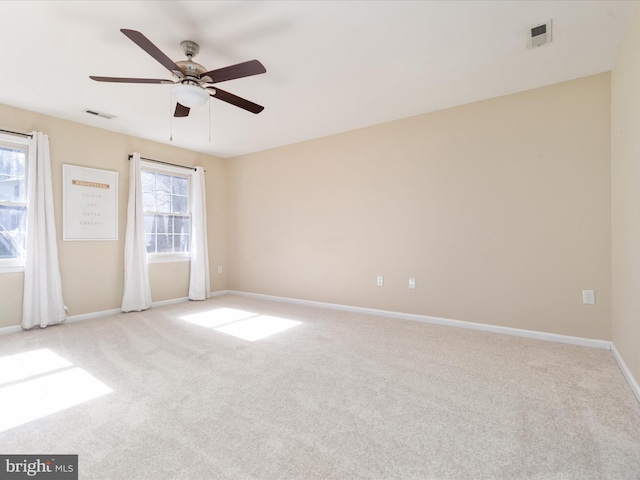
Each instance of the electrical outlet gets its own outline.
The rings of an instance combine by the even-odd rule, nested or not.
[[[217,269],[217,273],[219,274],[223,273],[223,268],[222,266],[218,266]]]
[[[384,277],[380,275],[381,276],[377,276],[377,286],[382,287],[384,284]]]
[[[593,290],[584,290],[582,291],[583,297],[583,304],[595,304],[595,294]]]
[[[415,289],[416,287],[416,282],[415,278],[409,278],[409,289]]]

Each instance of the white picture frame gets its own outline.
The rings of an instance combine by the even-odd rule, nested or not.
[[[63,164],[63,241],[118,240],[118,172],[78,166]]]

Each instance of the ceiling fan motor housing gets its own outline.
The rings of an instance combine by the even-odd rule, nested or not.
[[[176,64],[184,75],[184,77],[180,82],[184,84],[195,85],[200,85],[203,80],[208,81],[210,77],[201,78],[203,73],[207,71],[205,67],[193,61],[193,57],[195,57],[199,51],[199,45],[193,41],[185,40],[180,43],[180,45],[188,59],[185,61],[177,61]]]
[[[184,75],[186,80],[198,81],[203,73],[207,72],[204,66],[190,60],[185,61],[179,61],[175,63],[180,67],[180,69]]]

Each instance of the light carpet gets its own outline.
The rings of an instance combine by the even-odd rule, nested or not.
[[[7,427],[0,434],[0,454],[78,454],[81,480],[239,479],[640,479],[640,407],[609,351],[353,313],[227,295],[202,302],[187,302],[0,337],[0,363],[19,353],[44,352],[69,364],[46,361],[52,371],[34,372],[22,364],[24,378],[11,378],[0,386],[0,415]],[[92,381],[80,376],[77,386],[65,388],[69,395],[95,383],[102,386],[94,398],[15,426],[21,406],[7,408],[10,397],[26,383],[80,368]],[[57,395],[54,382],[45,393],[17,402],[32,413]]]

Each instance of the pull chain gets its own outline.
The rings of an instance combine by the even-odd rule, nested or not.
[[[172,111],[172,107],[171,92],[169,96],[170,115],[170,141],[173,141],[172,134],[173,118]]]

